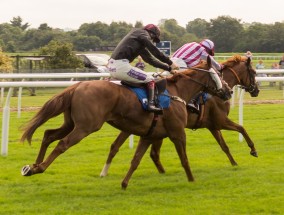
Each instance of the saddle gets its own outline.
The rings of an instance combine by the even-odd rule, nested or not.
[[[170,100],[171,100],[167,90],[166,89],[166,81],[165,79],[161,79],[155,83],[155,93],[154,97],[155,105],[158,106],[159,106],[164,109],[168,108],[170,104]],[[147,92],[147,84],[145,83],[132,83],[125,81],[121,81],[121,84],[126,87],[133,91],[137,96],[142,105],[143,109],[146,110],[147,110],[148,99]]]
[[[165,92],[167,84],[166,79],[160,79],[156,81],[155,82],[155,93],[157,96]],[[123,85],[133,88],[145,88],[146,90],[146,83],[134,83],[122,80],[121,83]]]
[[[170,103],[170,98],[166,89],[166,79],[162,79],[157,81],[156,80],[155,87],[155,97],[154,95],[155,104],[158,105],[164,109],[169,107]],[[147,88],[147,84],[145,83],[132,83],[125,81],[121,81],[121,84],[126,87],[133,91],[137,96],[142,105],[143,109],[147,111],[147,103],[148,103],[146,90]],[[155,113],[150,127],[146,135],[144,136],[148,136],[151,135],[156,125],[158,119],[158,115]]]

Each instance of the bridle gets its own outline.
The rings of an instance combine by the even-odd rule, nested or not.
[[[243,82],[240,79],[238,75],[234,69],[233,68],[226,65],[225,68],[229,69],[229,70],[234,76],[237,80],[238,81],[238,85],[247,92],[252,93],[256,90],[257,86],[255,80],[254,82],[255,78],[255,74],[251,71],[251,68],[249,64],[246,65],[247,73],[247,78],[245,79],[249,79],[249,84],[250,82],[249,86],[245,86]],[[223,73],[221,70],[222,75],[223,77]]]
[[[222,98],[223,98],[227,97],[226,93],[223,92],[223,90],[217,89],[217,87],[210,86],[209,84],[205,84],[198,81],[190,77],[185,77],[196,83],[204,87],[205,90],[203,91],[207,91],[210,92],[210,91],[219,96]],[[197,71],[198,71],[209,73],[213,73],[209,70],[193,67],[187,67],[187,69],[191,69]],[[216,72],[215,69],[214,71]],[[213,82],[212,78],[211,79]]]

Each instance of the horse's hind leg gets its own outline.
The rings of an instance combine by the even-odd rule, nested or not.
[[[188,160],[186,152],[186,137],[184,131],[183,134],[178,135],[177,138],[170,137],[171,141],[174,143],[175,147],[180,159],[182,165],[186,173],[189,182],[190,181],[194,181],[194,178],[191,171]]]
[[[60,140],[56,147],[55,147],[51,153],[46,159],[46,160],[38,164],[31,167],[32,166],[27,166],[23,167],[22,171],[22,175],[27,176],[28,176],[39,173],[43,173],[48,167],[59,155],[63,153],[72,146],[76,144],[81,140],[88,135],[90,134],[88,133],[76,128],[71,132],[67,136]]]
[[[165,173],[165,170],[163,166],[160,161],[160,150],[163,140],[161,139],[162,140],[153,141],[151,147],[150,156],[155,165],[159,172],[160,173]]]
[[[110,148],[110,151],[106,162],[100,174],[101,177],[103,177],[107,175],[111,164],[112,160],[115,156],[119,150],[119,149],[126,140],[130,135],[129,133],[125,132],[122,131],[118,136],[114,142],[112,144]]]
[[[236,162],[231,154],[229,149],[224,139],[220,130],[210,130],[210,131],[220,146],[223,151],[227,156],[233,166],[236,166],[237,164],[237,162]]]
[[[42,162],[46,153],[48,146],[53,142],[57,140],[59,140],[63,138],[69,133],[71,132],[73,128],[71,127],[61,127],[61,128],[50,130],[46,130],[44,134],[44,138],[43,138],[42,142],[37,159],[35,164],[38,164]]]
[[[148,139],[144,139],[141,137],[139,141],[138,145],[136,149],[135,154],[131,162],[131,164],[130,168],[127,173],[124,179],[123,180],[121,185],[123,189],[126,189],[128,185],[128,183],[132,175],[137,168],[143,156],[151,143],[152,142]]]
[[[47,130],[44,132],[44,136],[42,141],[38,156],[37,155],[36,163],[34,164],[38,164],[42,162],[46,153],[46,151],[49,145],[53,142],[57,140],[59,140],[63,138],[73,130],[74,126],[74,125],[73,121],[68,118],[69,114],[70,113],[66,113],[64,114],[65,118],[64,123],[61,127],[57,129]]]

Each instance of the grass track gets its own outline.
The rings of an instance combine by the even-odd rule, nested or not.
[[[260,158],[255,158],[249,155],[249,149],[245,142],[238,142],[238,134],[235,132],[223,131],[224,136],[239,166],[232,167],[225,155],[207,130],[203,129],[195,131],[187,130],[187,151],[193,174],[197,180],[193,183],[187,182],[185,174],[173,145],[167,138],[164,142],[161,153],[161,160],[167,172],[162,175],[158,173],[150,159],[148,152],[143,158],[139,167],[133,176],[126,191],[120,189],[120,184],[127,171],[135,149],[129,149],[128,144],[123,145],[120,151],[114,160],[110,173],[106,178],[100,178],[99,174],[107,156],[110,144],[118,133],[118,131],[106,125],[98,132],[89,136],[62,155],[50,166],[45,173],[28,177],[20,176],[20,170],[23,165],[33,163],[37,155],[41,138],[44,130],[48,128],[54,128],[60,125],[62,118],[59,117],[48,122],[35,133],[32,145],[24,144],[19,144],[20,133],[19,126],[32,117],[35,112],[23,112],[21,118],[17,118],[16,112],[11,112],[9,152],[8,156],[0,158],[0,214],[120,214],[151,214],[155,215],[160,214],[212,214],[216,215],[263,214],[284,214],[284,148],[283,144],[284,136],[284,104],[244,105],[244,125],[255,144]],[[238,108],[233,108],[230,114],[230,118],[237,122]],[[57,143],[53,143],[51,148]]]

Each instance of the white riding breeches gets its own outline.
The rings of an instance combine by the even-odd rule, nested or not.
[[[154,78],[151,74],[148,74],[142,70],[138,68],[131,65],[127,59],[123,59],[119,60],[110,59],[107,67],[108,67],[111,77],[112,77],[119,80],[123,80],[135,83],[147,83],[155,79]]]
[[[222,83],[219,76],[215,70],[213,69],[215,68],[210,68],[209,70],[211,78],[215,81],[216,85],[216,86],[218,90],[222,88]]]
[[[171,61],[177,65],[180,69],[187,69],[187,67],[188,67],[186,63],[183,59],[177,58],[171,58]]]

